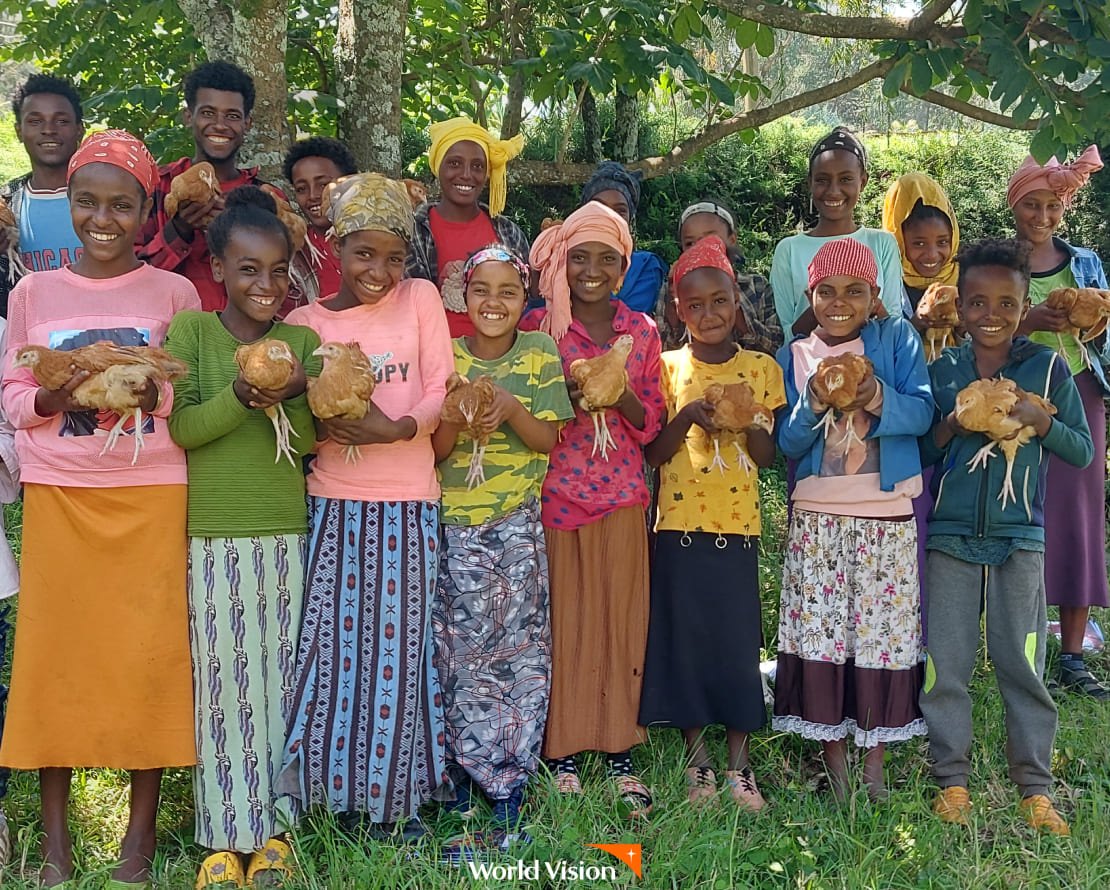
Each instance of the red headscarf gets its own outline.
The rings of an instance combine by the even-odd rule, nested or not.
[[[70,160],[67,172],[67,183],[77,169],[92,163],[107,163],[125,170],[136,178],[148,197],[153,193],[158,177],[157,164],[143,142],[125,130],[107,130],[89,135],[81,144]]]
[[[808,266],[808,286],[810,290],[829,277],[840,275],[854,276],[868,282],[872,288],[877,287],[878,273],[877,265],[873,252],[861,242],[849,237],[828,241],[820,248]]]
[[[1070,205],[1075,195],[1087,182],[1091,174],[1104,167],[1096,145],[1090,145],[1074,162],[1061,164],[1054,156],[1043,165],[1039,164],[1029,155],[1009,180],[1007,192],[1007,204],[1013,209],[1023,197],[1033,191],[1044,189],[1052,191],[1066,207]]]
[[[730,277],[735,274],[727,253],[727,248],[723,240],[718,235],[708,235],[686,249],[680,256],[672,268],[672,281],[675,288],[684,277],[691,272],[703,268],[715,268],[727,273]]]

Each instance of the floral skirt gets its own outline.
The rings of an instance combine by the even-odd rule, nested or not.
[[[775,690],[773,728],[827,742],[851,737],[863,748],[925,734],[926,728],[917,703],[923,675],[916,530],[914,522],[839,516],[795,509],[792,514],[785,556],[779,618],[779,650]]]

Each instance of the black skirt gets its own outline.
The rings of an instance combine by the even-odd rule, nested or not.
[[[758,583],[758,538],[697,532],[659,531],[656,538],[652,577],[650,623],[639,722],[645,726],[667,726],[689,729],[722,723],[728,729],[750,732],[765,726],[766,712],[759,666],[762,632]]]

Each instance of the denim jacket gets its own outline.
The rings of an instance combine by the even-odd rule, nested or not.
[[[1053,240],[1057,247],[1069,254],[1070,258],[1069,266],[1079,288],[1090,287],[1108,289],[1107,279],[1102,262],[1095,252],[1087,248],[1074,246],[1055,236]],[[1110,396],[1110,384],[1107,380],[1106,367],[1110,365],[1110,336],[1103,335],[1095,341],[1086,344],[1092,370],[1102,387],[1104,396]]]

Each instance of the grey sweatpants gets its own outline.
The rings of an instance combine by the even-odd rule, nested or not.
[[[1043,683],[1046,618],[1043,553],[1016,550],[1000,567],[965,562],[937,550],[927,554],[926,581],[928,588],[928,663],[919,705],[928,725],[933,773],[940,787],[968,785],[972,736],[972,706],[968,690],[978,650],[981,610],[985,610],[987,651],[993,663],[997,684],[1004,702],[1007,737],[1006,751],[1010,776],[1025,796],[1048,793],[1052,784],[1051,757],[1057,725],[1057,709]]]

